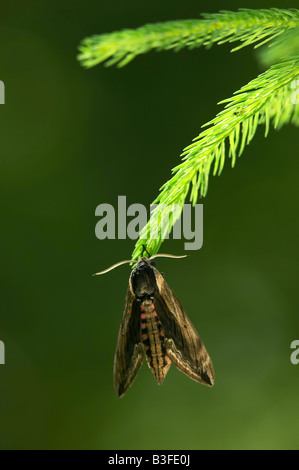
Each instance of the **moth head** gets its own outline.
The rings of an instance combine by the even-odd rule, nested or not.
[[[133,294],[137,300],[142,301],[145,299],[152,299],[158,289],[157,287],[155,275],[151,263],[150,259],[146,258],[141,258],[138,262],[137,266],[132,272],[130,278],[130,287]]]

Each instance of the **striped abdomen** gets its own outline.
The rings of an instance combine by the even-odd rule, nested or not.
[[[160,321],[155,310],[154,304],[149,300],[145,300],[141,305],[141,338],[144,345],[148,364],[154,375],[158,383],[162,383],[166,375],[171,364],[171,362],[166,355],[164,332]]]

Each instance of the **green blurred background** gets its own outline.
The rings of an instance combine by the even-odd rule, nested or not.
[[[124,399],[117,399],[113,387],[113,359],[130,269],[125,266],[100,278],[93,278],[91,274],[131,255],[135,242],[128,240],[97,240],[94,233],[96,223],[95,208],[100,203],[116,204],[118,195],[127,195],[128,205],[137,202],[149,205],[178,162],[181,151],[199,132],[201,125],[212,118],[221,108],[216,104],[263,71],[251,47],[230,55],[229,46],[189,51],[156,53],[141,56],[121,70],[101,66],[85,71],[76,61],[78,42],[86,36],[159,21],[197,17],[199,13],[238,8],[298,7],[297,1],[215,1],[171,0],[146,2],[130,1],[43,1],[5,3],[1,8],[0,31],[1,80],[6,84],[6,104],[1,107],[1,289],[0,338],[6,345],[6,366],[0,366],[0,449],[294,449],[299,447],[298,408],[299,367],[290,363],[290,342],[299,338],[298,323],[299,188],[298,129],[288,126],[264,139],[262,128],[232,171],[228,161],[221,176],[210,179],[209,192],[204,202],[204,246],[184,260],[159,260],[158,266],[181,301],[204,341],[214,362],[217,382],[212,390],[197,384],[172,367],[163,385],[159,388],[145,363]],[[163,252],[183,254],[183,241],[166,241],[162,248]]]

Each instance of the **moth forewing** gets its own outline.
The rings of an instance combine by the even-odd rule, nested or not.
[[[133,382],[140,367],[143,361],[144,357],[143,347],[140,341],[140,323],[137,302],[129,287],[127,291],[125,305],[119,331],[114,363],[114,385],[116,392],[119,397],[123,396]]]
[[[194,380],[209,386],[214,385],[214,372],[212,362],[203,343],[193,325],[184,310],[180,302],[170,288],[161,274],[157,269],[153,268],[154,270],[159,293],[156,297],[156,303],[157,313],[163,325],[165,336],[166,352],[169,358],[178,369]]]

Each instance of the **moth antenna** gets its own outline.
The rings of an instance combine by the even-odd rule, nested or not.
[[[135,262],[136,264],[136,260],[126,260],[119,262],[100,272],[93,274],[93,276],[97,275],[101,275],[106,273],[118,267],[119,266],[129,263]]]
[[[155,254],[157,255],[153,255],[150,259],[159,258],[157,257],[172,258],[176,258],[178,259],[187,257],[189,255],[182,255],[180,256],[168,254]]]

